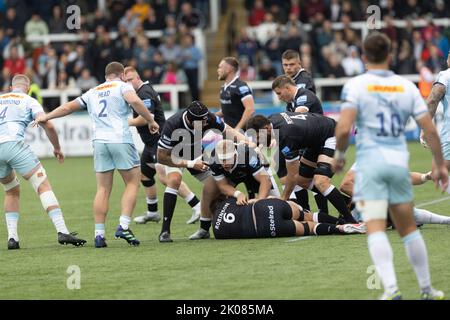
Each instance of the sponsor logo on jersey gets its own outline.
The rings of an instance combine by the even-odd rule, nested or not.
[[[298,105],[302,105],[301,106],[306,102],[307,102],[307,96],[305,95],[301,95],[303,96],[299,96],[296,101],[297,106]]]
[[[372,92],[397,93],[401,93],[405,92],[405,90],[404,86],[394,86],[376,85],[368,85],[367,88],[368,92]]]
[[[99,91],[101,90],[105,90],[111,88],[117,87],[118,83],[110,83],[112,84],[107,84],[101,85],[95,88],[95,90]]]
[[[249,161],[249,165],[253,168],[255,168],[257,166],[258,162],[258,158],[255,156],[253,156]]]
[[[287,146],[285,147],[281,150],[284,155],[290,154],[288,153],[291,151],[289,147]]]
[[[148,109],[152,107],[152,100],[150,99],[147,99],[143,100],[145,107],[148,108]]]
[[[239,90],[241,94],[245,94],[250,92],[250,90],[248,86],[243,86],[239,87]]]

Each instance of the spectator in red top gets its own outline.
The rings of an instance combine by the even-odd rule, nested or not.
[[[256,0],[254,4],[254,6],[250,13],[248,20],[250,26],[257,26],[263,22],[266,11],[265,12],[264,4],[263,0]]]
[[[308,4],[308,5],[305,6],[305,10],[306,16],[310,19],[316,15],[318,13],[325,14],[326,8],[323,2],[323,0],[310,0]]]
[[[17,47],[13,46],[10,50],[10,56],[9,58],[5,60],[4,68],[8,70],[10,75],[13,76],[17,74],[23,74],[25,71],[25,60],[23,57],[19,57],[18,51]]]

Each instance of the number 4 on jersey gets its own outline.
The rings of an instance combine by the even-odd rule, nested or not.
[[[0,121],[4,121],[4,120],[6,116],[6,114],[8,107],[5,107],[0,113]]]

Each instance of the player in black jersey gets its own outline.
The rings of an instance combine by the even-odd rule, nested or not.
[[[129,119],[129,125],[136,126],[138,132],[145,146],[141,156],[141,182],[145,189],[147,206],[147,212],[142,216],[138,216],[134,218],[135,222],[141,224],[151,221],[157,222],[161,219],[158,210],[158,203],[155,176],[157,169],[156,156],[158,141],[160,137],[160,133],[151,134],[148,128],[146,121],[135,112],[133,110],[133,119]],[[125,76],[125,81],[132,85],[140,99],[144,102],[145,105],[153,115],[161,130],[165,122],[165,117],[159,95],[148,82],[143,82],[135,68],[131,67],[126,67],[124,72]],[[193,209],[193,216],[189,219],[187,223],[195,223],[198,219],[200,214],[199,211],[200,202],[196,196],[192,193],[185,184],[183,190],[186,201]],[[165,170],[163,167],[158,170],[160,180],[163,184]]]
[[[216,114],[224,118],[224,122],[237,130],[244,129],[247,121],[255,113],[254,102],[251,89],[246,83],[239,79],[238,70],[239,72],[239,63],[235,57],[225,57],[220,61],[217,72],[219,81],[226,81],[221,88],[220,95],[221,110]]]
[[[323,213],[312,213],[305,211],[294,202],[273,198],[257,200],[255,199],[246,205],[238,205],[237,200],[233,198],[217,201],[212,209],[214,211],[213,220],[213,232],[216,239],[262,238],[319,235],[344,234],[365,233],[366,229],[364,224],[348,224],[338,225],[338,219]]]
[[[189,238],[192,240],[209,238],[209,228],[211,224],[211,217],[212,213],[209,210],[209,205],[213,198],[220,193],[212,176],[207,164],[202,159],[202,138],[207,131],[211,129],[215,130],[220,134],[225,133],[230,137],[239,141],[244,141],[246,137],[224,123],[221,118],[209,112],[207,107],[202,103],[198,101],[193,101],[186,110],[180,111],[168,119],[165,124],[158,145],[158,150],[157,154],[158,162],[168,166],[167,171],[167,187],[164,194],[164,218],[161,233],[159,237],[159,242],[172,242],[170,235],[170,226],[175,208],[177,194],[182,178],[182,170],[185,168],[204,185],[202,195],[201,208],[200,229]]]
[[[212,154],[212,163],[210,167],[213,176],[222,194],[235,197],[238,201],[238,204],[246,204],[249,198],[253,198],[255,194],[258,194],[257,199],[263,199],[270,195],[279,197],[280,195],[276,182],[263,165],[256,150],[245,144],[241,144],[235,145],[233,141],[225,139],[218,142]],[[249,192],[248,196],[234,188],[241,183],[245,183],[246,187]]]
[[[322,104],[315,94],[310,90],[296,86],[295,83],[289,76],[283,75],[278,77],[273,81],[272,88],[280,100],[286,102],[286,111],[303,113],[308,112],[312,113],[323,114]],[[302,189],[299,185],[294,188],[295,195],[300,205],[309,210],[308,193],[306,189]],[[328,212],[327,200],[319,193],[313,193],[318,207],[322,212]],[[284,159],[280,159],[279,167],[278,171],[281,182],[284,184],[284,177],[286,176],[287,172],[284,162]],[[282,153],[279,153],[279,157],[283,157]],[[303,150],[301,150],[299,155],[302,155]]]
[[[310,113],[303,114],[288,112],[284,112],[271,115],[268,119],[261,115],[254,116],[247,124],[248,134],[256,138],[258,145],[269,146],[273,138],[278,139],[278,146],[285,158],[287,173],[283,199],[287,200],[296,184],[320,193],[331,202],[345,220],[350,223],[356,223],[349,211],[342,194],[331,183],[331,179],[334,173],[331,168],[336,142],[334,135],[336,122],[332,119],[322,115]],[[297,164],[300,149],[306,149],[300,160],[300,168]]]
[[[313,80],[311,76],[306,70],[302,68],[300,56],[299,52],[292,50],[286,50],[282,55],[282,64],[285,75],[289,76],[295,83],[298,87],[307,89],[316,94],[316,89]]]

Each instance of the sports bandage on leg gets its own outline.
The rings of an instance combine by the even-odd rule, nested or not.
[[[13,177],[15,178],[10,182],[6,184],[3,184],[4,189],[6,192],[14,188],[20,184],[18,179],[17,177]]]
[[[48,208],[53,207],[59,207],[59,204],[57,199],[53,191],[47,191],[45,192],[44,192],[39,195],[43,208],[47,211]]]
[[[356,208],[361,214],[363,221],[366,222],[373,220],[383,220],[387,219],[388,207],[388,200],[369,200],[367,201],[356,201]]]
[[[42,167],[41,166],[28,180],[29,182],[37,194],[39,186],[47,179],[47,177],[45,169]]]

